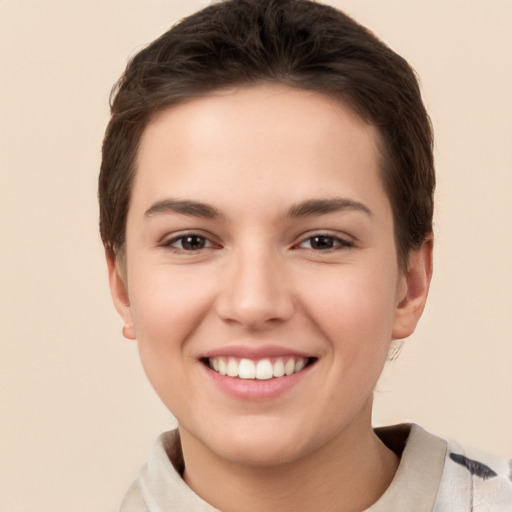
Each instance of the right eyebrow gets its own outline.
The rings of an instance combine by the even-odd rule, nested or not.
[[[220,212],[212,206],[204,203],[188,200],[166,199],[155,202],[144,214],[147,217],[157,214],[174,213],[191,216],[213,219],[220,218],[221,216]]]
[[[372,212],[367,206],[360,202],[347,198],[333,197],[335,198],[330,198],[310,199],[292,206],[287,212],[287,216],[292,217],[304,217],[318,215],[323,215],[335,212],[351,210],[363,212],[369,216],[372,216]]]

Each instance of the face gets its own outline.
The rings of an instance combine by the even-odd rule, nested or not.
[[[263,85],[214,93],[159,113],[146,129],[141,140],[126,231],[126,257],[124,279],[110,261],[110,277],[114,300],[125,322],[127,336],[137,338],[143,367],[160,398],[177,418],[182,434],[215,456],[239,463],[266,464],[296,460],[343,438],[350,431],[370,431],[372,392],[384,365],[391,340],[410,335],[420,315],[428,286],[428,250],[412,255],[409,273],[400,273],[395,249],[392,211],[380,177],[377,132],[339,102],[319,94],[275,85]]]

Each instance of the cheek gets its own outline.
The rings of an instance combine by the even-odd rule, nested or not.
[[[362,269],[337,269],[320,279],[310,279],[305,286],[308,290],[307,299],[310,304],[317,312],[318,317],[328,319],[334,325],[342,323],[349,329],[359,333],[363,338],[368,329],[379,327],[385,331],[392,324],[385,319],[392,319],[395,308],[397,280],[395,275],[390,275],[389,271],[383,273],[379,267],[370,267]]]
[[[142,268],[132,271],[130,285],[130,300],[135,329],[143,363],[167,358],[175,360],[176,352],[185,349],[188,340],[209,310],[212,298],[211,287],[207,287],[208,280],[198,271],[194,277],[182,269],[174,270],[167,266],[154,265],[150,272],[144,272]]]
[[[378,266],[361,269],[337,269],[323,279],[312,280],[308,283],[307,308],[317,327],[331,343],[335,357],[341,359],[348,372],[367,365],[379,367],[386,360],[392,335],[396,295],[396,275],[382,269]]]
[[[169,409],[179,410],[182,405],[182,393],[178,392],[184,384],[191,366],[196,361],[191,357],[187,357],[188,340],[193,336],[207,308],[208,298],[205,288],[181,277],[178,273],[171,273],[169,268],[163,268],[156,271],[156,266],[151,273],[133,272],[130,293],[132,313],[141,363],[149,381],[161,399]]]

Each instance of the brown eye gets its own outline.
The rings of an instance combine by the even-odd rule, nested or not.
[[[204,248],[206,244],[206,238],[195,235],[183,237],[181,244],[183,249],[188,250],[196,250]]]
[[[318,251],[324,251],[336,249],[341,249],[352,246],[352,244],[340,238],[334,236],[326,235],[317,235],[308,238],[303,241],[300,245],[301,249],[302,248],[310,249]]]
[[[335,238],[328,236],[315,236],[310,239],[310,245],[312,249],[321,250],[330,249],[334,247],[335,243]]]
[[[188,235],[184,235],[176,238],[172,240],[166,245],[175,249],[186,251],[197,251],[211,246],[212,244],[204,237],[199,235],[192,234]]]

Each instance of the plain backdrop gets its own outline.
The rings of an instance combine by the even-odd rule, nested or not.
[[[129,57],[181,18],[208,3],[190,0],[58,1],[0,0],[0,409],[0,510],[7,512],[115,511],[123,494],[141,466],[156,435],[176,424],[149,386],[139,365],[136,345],[121,338],[121,324],[110,301],[103,253],[97,230],[96,186],[102,137],[108,117],[108,93]],[[438,180],[436,215],[435,271],[429,304],[416,334],[406,341],[399,359],[389,365],[376,390],[375,424],[415,421],[435,433],[504,456],[512,455],[512,6],[511,0],[409,0],[341,0],[332,2],[368,26],[412,63],[420,76],[425,100],[435,125]]]

